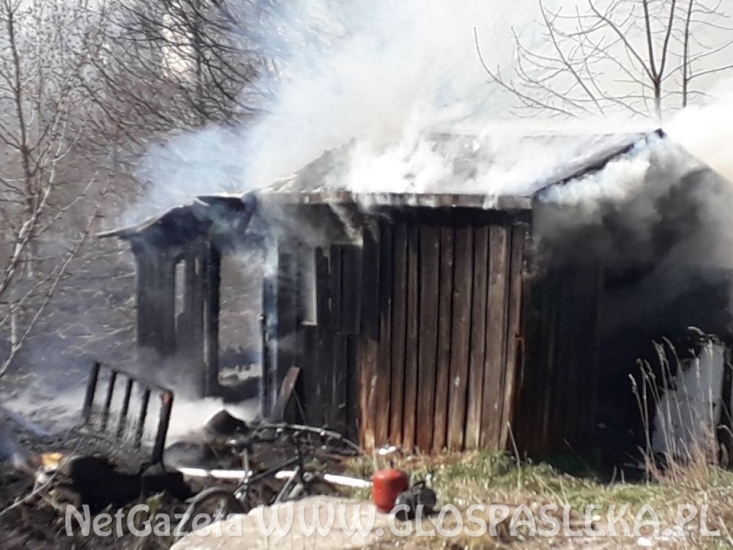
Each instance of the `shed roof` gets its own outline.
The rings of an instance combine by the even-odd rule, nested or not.
[[[526,182],[512,190],[494,194],[481,193],[479,188],[451,193],[425,192],[357,192],[322,184],[326,174],[331,174],[337,151],[329,151],[291,176],[274,182],[271,187],[256,192],[211,194],[198,197],[189,204],[176,207],[139,224],[97,233],[97,237],[116,237],[130,239],[140,236],[152,229],[188,230],[194,225],[220,223],[223,211],[236,214],[247,210],[253,196],[263,205],[288,205],[311,204],[354,205],[365,207],[384,206],[407,207],[456,207],[515,212],[531,210],[534,199],[553,186],[561,185],[587,174],[601,169],[611,160],[630,151],[635,145],[665,136],[661,129],[645,134],[640,133],[586,136],[587,142],[580,136],[566,136],[546,135],[526,138],[541,146],[543,141],[552,143],[555,150],[562,152],[563,139],[573,147],[566,155],[559,154],[551,170],[544,170],[542,176]],[[532,157],[525,162],[536,162]]]

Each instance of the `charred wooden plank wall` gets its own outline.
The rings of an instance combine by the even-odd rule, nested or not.
[[[368,449],[390,443],[425,452],[482,448],[496,449],[506,447],[512,415],[518,352],[520,345],[520,324],[522,261],[527,225],[506,214],[456,209],[413,209],[409,212],[391,212],[389,217],[375,218],[366,234],[363,248],[361,325],[358,363],[360,386],[359,417],[360,441]]]
[[[215,395],[218,378],[219,252],[205,239],[197,239],[184,245],[155,247],[138,241],[133,244],[137,267],[137,346],[154,350],[160,358],[175,357],[180,369],[180,380],[186,379],[200,389],[202,395]],[[180,298],[182,309],[177,311],[176,301]]]
[[[288,247],[281,242],[277,263],[277,276],[264,285],[263,308],[267,320],[264,332],[265,348],[261,394],[261,405],[264,416],[273,411],[278,389],[290,367],[297,366],[300,370],[296,391],[297,401],[285,412],[287,420],[306,423],[310,425],[335,429],[356,439],[357,375],[356,365],[360,278],[361,253],[358,245],[334,244],[327,247]],[[315,316],[306,319],[304,304],[310,295],[308,285],[315,285]],[[307,256],[312,254],[314,278],[307,277],[302,268]]]
[[[594,443],[597,383],[599,322],[603,272],[599,266],[569,266],[551,265],[528,284],[525,291],[527,307],[525,311],[526,356],[523,365],[514,425],[514,434],[518,448],[528,455],[541,455],[555,453],[579,452],[589,449]]]
[[[550,265],[546,272],[525,277],[525,245],[530,225],[525,217],[478,209],[406,208],[382,210],[364,220],[361,246],[336,244],[303,252],[314,255],[316,316],[305,323],[297,315],[291,298],[275,297],[283,331],[274,335],[278,340],[289,339],[288,332],[297,331],[297,354],[286,348],[274,354],[270,387],[274,391],[289,366],[300,366],[299,410],[290,412],[304,422],[343,430],[369,450],[388,444],[428,453],[450,450],[515,448],[529,455],[581,449],[591,441],[594,433],[598,327],[602,271],[599,267]],[[290,288],[298,295],[307,283],[281,254],[278,288]]]

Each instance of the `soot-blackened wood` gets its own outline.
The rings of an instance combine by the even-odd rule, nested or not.
[[[342,280],[341,307],[341,332],[348,334],[357,334],[359,330],[360,294],[361,258],[361,247],[354,245],[344,245],[341,252],[342,260],[341,274]]]
[[[330,272],[328,259],[321,248],[316,248],[315,254],[316,298],[317,335],[315,367],[316,390],[314,398],[314,403],[311,409],[312,422],[317,426],[323,426],[327,421],[327,409],[331,402],[330,396],[331,392],[330,386],[333,369],[333,358],[330,297]]]
[[[343,247],[340,245],[331,245],[329,253],[330,287],[330,322],[332,331],[341,331],[342,287],[342,253]]]
[[[380,270],[379,237],[379,228],[377,222],[373,219],[368,219],[365,225],[363,236],[362,256],[361,303],[360,336],[358,353],[359,373],[359,426],[360,440],[364,448],[369,451],[374,449],[375,441],[375,425],[376,373],[378,353],[379,325],[379,274]]]
[[[347,337],[347,402],[346,415],[347,421],[345,433],[350,440],[355,441],[359,440],[359,388],[358,357],[358,347],[359,337],[355,334],[349,334]]]
[[[487,348],[485,360],[485,371],[481,437],[480,441],[481,447],[494,450],[499,446],[502,419],[506,361],[507,312],[508,302],[509,232],[507,227],[496,225],[490,228],[490,246],[487,319]]]
[[[219,388],[219,333],[221,262],[220,252],[212,246],[208,246],[208,260],[205,265],[204,318],[204,334],[206,354],[205,358],[207,377],[206,383],[207,395],[215,395]]]
[[[481,434],[481,420],[483,405],[484,381],[487,328],[487,292],[489,241],[489,227],[485,225],[474,228],[473,251],[473,270],[471,318],[467,408],[464,441],[464,448],[475,449],[479,447]]]
[[[317,400],[318,385],[318,367],[316,362],[317,354],[317,324],[310,322],[303,322],[299,329],[299,364],[301,371],[296,388],[296,393],[301,406],[304,418],[300,419],[305,425],[318,426],[314,414],[319,408]]]
[[[407,319],[406,340],[405,383],[403,411],[403,446],[408,452],[412,452],[416,443],[416,429],[417,395],[419,391],[418,355],[419,333],[419,237],[418,225],[410,224],[407,229],[408,242],[407,259]]]
[[[175,265],[173,257],[168,253],[163,253],[159,259],[160,276],[158,297],[160,310],[160,329],[161,345],[160,350],[164,355],[169,356],[175,352],[175,286],[174,282],[175,278]]]
[[[297,267],[297,273],[296,278],[297,284],[296,288],[297,296],[297,309],[296,322],[299,333],[302,322],[313,321],[311,317],[311,305],[308,300],[311,296],[310,289],[314,285],[314,281],[308,278],[309,266],[309,260],[313,259],[307,256],[312,253],[312,249],[299,244],[295,248]],[[301,351],[300,342],[297,349],[298,362],[300,361]],[[303,373],[301,368],[301,378]]]
[[[338,331],[332,334],[333,344],[333,360],[331,376],[333,391],[331,402],[329,425],[342,433],[347,428],[350,414],[353,419],[353,412],[349,412],[350,400],[355,398],[355,394],[350,398],[349,384],[353,383],[355,373],[349,371],[355,368],[350,356],[353,352],[348,335],[357,333],[359,322],[359,289],[361,266],[361,249],[354,245],[333,245],[331,249],[330,276],[330,295],[339,294],[340,300],[331,299],[331,315],[337,315],[340,319]]]
[[[466,415],[466,407],[468,376],[472,291],[473,259],[473,229],[469,227],[456,227],[454,242],[455,249],[454,266],[453,305],[450,374],[451,390],[449,404],[448,437],[448,447],[452,450],[462,450]]]
[[[395,225],[393,229],[393,262],[392,311],[391,360],[391,377],[390,400],[391,404],[390,419],[390,442],[396,445],[403,445],[403,418],[405,379],[405,354],[407,319],[407,226],[403,223]]]
[[[416,440],[419,451],[431,452],[434,428],[438,332],[440,255],[440,226],[422,224],[420,228],[420,260],[419,353],[418,398],[417,409]]]
[[[433,441],[432,449],[436,453],[442,451],[446,445],[446,434],[448,418],[448,408],[450,389],[450,361],[453,282],[454,246],[454,228],[450,226],[442,226],[440,230],[440,259],[438,300],[439,304],[436,370],[436,384]]]
[[[274,385],[274,374],[276,362],[276,348],[277,342],[276,325],[276,309],[274,305],[276,301],[276,280],[272,277],[264,277],[262,289],[263,316],[261,328],[262,332],[262,375],[260,381],[260,395],[261,413],[263,417],[267,416],[271,411],[274,405],[276,389]]]
[[[567,428],[565,414],[567,407],[567,400],[570,396],[567,392],[568,377],[572,374],[572,356],[570,347],[573,325],[573,304],[574,300],[570,298],[577,271],[573,270],[563,270],[559,273],[557,290],[556,317],[554,331],[556,335],[555,358],[553,364],[554,368],[550,393],[552,402],[551,411],[551,420],[548,426],[548,434],[549,438],[547,450],[555,451],[567,444],[564,438]]]
[[[190,328],[189,313],[187,310],[186,298],[188,291],[186,280],[187,259],[185,253],[182,258],[177,262],[175,270],[175,285],[176,303],[181,295],[183,302],[183,306],[176,316],[176,353],[181,357],[187,357],[190,353]],[[179,265],[182,269],[179,274]]]
[[[527,228],[525,225],[515,225],[511,231],[511,249],[509,253],[510,262],[509,273],[509,296],[507,330],[507,348],[502,415],[502,421],[498,449],[507,449],[509,442],[510,433],[513,423],[513,412],[515,408],[515,388],[517,381],[517,374],[521,366],[521,362],[524,356],[523,350],[524,342],[521,332],[523,305],[522,301],[523,281],[522,277],[523,271],[524,246]]]
[[[536,392],[541,395],[542,410],[541,437],[537,440],[539,444],[538,453],[551,448],[551,432],[554,420],[553,394],[557,376],[557,348],[560,341],[556,330],[562,297],[559,291],[559,285],[561,277],[557,269],[551,269],[545,289],[546,297],[546,306],[544,310],[543,342],[547,342],[547,346],[544,352],[546,369],[543,382],[536,388]]]
[[[542,279],[536,276],[528,277],[522,281],[521,331],[523,340],[520,348],[522,355],[522,361],[516,365],[516,381],[515,386],[514,409],[512,413],[512,428],[513,442],[521,453],[531,453],[532,442],[537,433],[538,417],[540,406],[534,392],[535,387],[534,378],[541,375],[542,364],[539,359],[540,355],[541,322],[540,305],[542,298]]]
[[[333,334],[333,363],[331,371],[332,383],[332,392],[330,401],[329,412],[326,424],[331,428],[343,434],[346,428],[347,416],[346,410],[348,393],[347,382],[348,354],[348,335],[340,332]]]
[[[280,245],[279,250],[277,278],[277,336],[278,340],[277,349],[277,373],[274,387],[279,391],[280,386],[290,368],[295,366],[296,349],[297,314],[298,310],[297,299],[297,257]]]
[[[578,333],[587,330],[587,324],[589,320],[586,315],[587,310],[588,283],[585,269],[580,272],[576,271],[565,281],[564,296],[565,318],[563,322],[566,337],[563,343],[565,350],[564,357],[562,361],[564,382],[560,382],[564,398],[560,416],[561,436],[563,442],[574,448],[577,427],[582,423],[581,417],[577,415],[576,406],[584,403],[586,396],[578,392],[582,387],[582,374],[578,371],[579,357],[586,355],[588,349],[587,342],[583,342],[583,335]]]
[[[380,241],[379,306],[379,345],[376,369],[375,430],[375,443],[377,447],[387,444],[389,440],[391,398],[390,391],[392,382],[391,371],[391,339],[392,323],[393,247],[392,228],[390,224],[383,221],[380,225]]]
[[[585,418],[585,426],[588,434],[595,435],[597,430],[597,425],[596,421],[598,394],[599,390],[598,385],[600,362],[601,328],[601,321],[603,313],[602,309],[603,305],[602,299],[605,283],[605,274],[603,269],[599,266],[596,267],[592,301],[592,318],[593,336],[591,340],[591,365],[585,387],[589,389],[588,412]]]
[[[160,292],[160,263],[157,258],[150,258],[149,267],[147,301],[147,311],[148,319],[147,321],[149,346],[159,352],[162,337],[160,331],[161,304],[159,296]]]

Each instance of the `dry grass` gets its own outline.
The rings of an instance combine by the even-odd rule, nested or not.
[[[465,453],[431,457],[414,457],[397,460],[395,466],[409,472],[413,480],[428,477],[439,496],[441,506],[451,504],[464,513],[471,504],[505,504],[515,509],[523,504],[535,514],[544,503],[571,507],[571,524],[583,527],[586,507],[593,505],[603,508],[594,512],[606,518],[610,506],[628,522],[632,530],[630,537],[565,537],[559,535],[550,539],[515,536],[500,528],[495,536],[470,537],[464,534],[456,537],[413,537],[399,541],[390,538],[377,547],[391,547],[398,542],[405,548],[483,549],[504,547],[513,548],[597,548],[640,547],[649,542],[654,548],[727,548],[733,545],[733,474],[706,463],[677,464],[668,474],[658,469],[652,480],[635,483],[627,482],[604,483],[593,477],[577,477],[560,472],[547,464],[519,462],[508,454]],[[708,505],[707,526],[711,531],[720,530],[720,538],[703,538],[694,522],[690,523],[683,539],[671,537],[648,537],[643,540],[633,534],[633,520],[645,505],[649,505],[659,516],[662,531],[675,525],[679,505]],[[374,463],[363,461],[352,466],[362,475],[368,474]],[[593,523],[595,529],[609,531],[606,519]],[[644,535],[651,532],[651,528],[640,532]],[[482,517],[488,523],[488,513]]]

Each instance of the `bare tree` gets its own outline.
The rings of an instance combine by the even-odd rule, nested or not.
[[[725,25],[726,17],[719,2],[712,4],[699,0],[588,0],[584,11],[577,7],[572,13],[548,8],[539,0],[544,47],[531,47],[515,33],[516,68],[510,77],[489,65],[489,58],[481,51],[477,34],[476,45],[481,63],[492,80],[519,101],[518,110],[541,111],[558,116],[602,115],[621,110],[634,115],[653,116],[660,121],[665,110],[686,106],[690,100],[705,93],[704,87],[712,76],[733,68],[729,60],[730,49],[733,44],[733,30]]]
[[[231,124],[244,122],[257,111],[256,101],[247,93],[248,87],[268,66],[249,30],[268,14],[271,1],[247,1],[231,4],[214,0],[162,0],[158,2],[139,0],[117,0],[111,2],[105,14],[108,23],[105,28],[106,38],[101,54],[93,60],[95,70],[84,83],[98,103],[101,116],[96,119],[105,135],[122,139],[128,144],[141,143],[152,136],[199,126],[209,122]]]
[[[90,230],[95,211],[84,210],[82,223],[74,223],[73,215],[79,211],[81,199],[90,195],[94,178],[81,181],[73,156],[87,119],[89,99],[79,85],[82,75],[100,46],[99,20],[94,17],[86,1],[68,2],[41,0],[0,0],[0,125],[0,139],[5,153],[0,163],[0,219],[3,237],[0,246],[0,299],[3,309],[0,319],[0,327],[11,333],[9,350],[0,362],[0,376],[5,372],[44,313],[51,297],[63,279],[72,258],[76,257]]]

